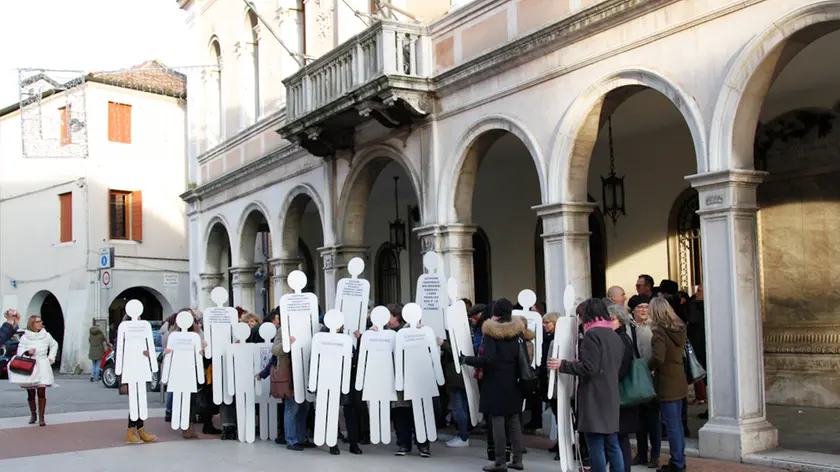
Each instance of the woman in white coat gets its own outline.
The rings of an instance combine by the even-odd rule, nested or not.
[[[27,390],[29,407],[31,412],[30,425],[38,421],[40,426],[45,426],[46,388],[52,386],[54,379],[52,368],[59,348],[57,341],[43,328],[43,321],[39,315],[31,315],[28,320],[26,331],[20,339],[17,352],[18,356],[30,356],[36,360],[36,364],[30,376],[21,375],[10,372],[10,379],[12,383],[19,385]],[[37,391],[38,401],[38,415],[36,419],[36,409],[35,400]]]

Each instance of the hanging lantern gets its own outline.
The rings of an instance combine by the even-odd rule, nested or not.
[[[398,183],[399,176],[394,176],[395,188],[395,203],[396,215],[395,220],[389,223],[389,241],[393,249],[398,252],[406,248],[406,227],[404,222],[400,219],[399,214]]]
[[[613,138],[612,134],[611,117],[608,121],[609,144],[610,158],[610,174],[606,177],[601,176],[602,184],[602,196],[603,214],[609,217],[615,225],[619,216],[626,216],[625,201],[624,177],[618,177],[615,172]]]

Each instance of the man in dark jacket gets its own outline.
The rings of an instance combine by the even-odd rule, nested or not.
[[[13,309],[9,309],[4,312],[5,323],[0,328],[0,345],[4,344],[16,333],[18,324],[20,320],[20,313]]]

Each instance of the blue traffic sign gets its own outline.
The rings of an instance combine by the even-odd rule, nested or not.
[[[106,255],[102,255],[100,261],[100,266],[102,267],[106,267],[108,264],[108,258]]]

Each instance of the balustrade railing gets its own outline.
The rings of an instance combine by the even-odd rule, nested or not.
[[[381,20],[316,60],[308,64],[284,81],[287,93],[287,120],[292,121],[334,101],[350,91],[355,89],[382,75],[395,75],[425,77],[431,75],[431,46],[424,26]]]

